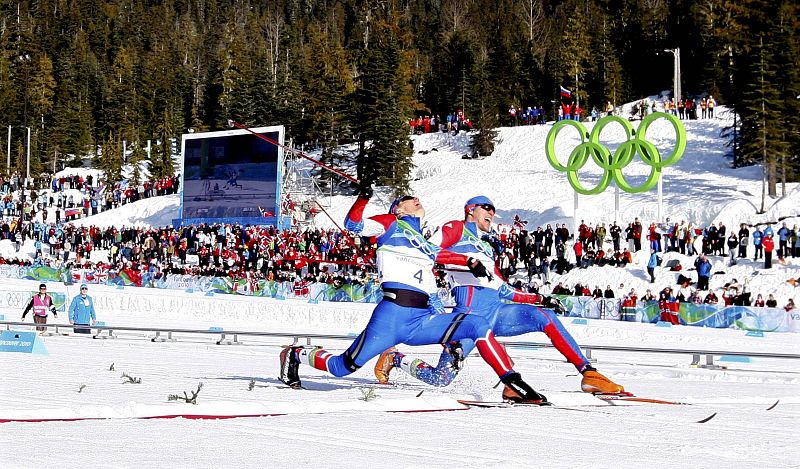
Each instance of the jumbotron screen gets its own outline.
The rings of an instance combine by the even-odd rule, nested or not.
[[[183,166],[183,182],[181,218],[185,220],[200,219],[234,219],[273,218],[279,215],[280,186],[283,151],[281,147],[260,138],[247,131],[238,130],[190,134],[184,134],[182,142]],[[267,137],[283,145],[284,126],[253,128],[254,133]]]

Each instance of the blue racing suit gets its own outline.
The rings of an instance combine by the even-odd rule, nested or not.
[[[580,371],[590,364],[573,338],[563,326],[553,311],[535,306],[529,303],[539,303],[544,299],[541,295],[522,292],[515,289],[503,280],[495,266],[492,248],[487,242],[479,238],[477,226],[474,222],[450,221],[430,240],[453,252],[463,254],[478,260],[495,272],[494,279],[476,278],[456,266],[447,266],[449,280],[457,306],[452,313],[457,318],[475,316],[484,317],[497,337],[509,337],[534,332],[544,332],[559,351]],[[453,362],[454,356],[445,348],[435,369],[421,360],[399,354],[396,365],[418,379],[435,386],[447,386],[455,377],[458,371]],[[476,344],[468,339],[461,342],[464,357],[468,356]]]
[[[377,265],[385,298],[376,306],[366,327],[344,353],[335,356],[321,348],[301,349],[296,352],[299,361],[337,376],[349,375],[388,348],[398,344],[422,345],[462,341],[474,343],[483,357],[499,376],[503,377],[513,371],[508,356],[496,341],[489,325],[483,317],[473,315],[462,318],[449,314],[439,314],[430,308],[430,296],[438,294],[433,272],[434,262],[466,266],[468,257],[445,250],[427,241],[420,233],[420,219],[412,216],[378,215],[362,220],[363,210],[368,200],[359,198],[351,209],[345,222],[345,227],[364,236],[377,236]]]

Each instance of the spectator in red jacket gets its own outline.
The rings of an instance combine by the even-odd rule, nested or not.
[[[576,259],[576,266],[580,267],[582,258],[583,250],[583,245],[580,241],[576,241],[573,247]]]
[[[764,268],[768,269],[772,267],[772,253],[774,250],[775,245],[773,240],[772,235],[768,235],[762,240],[762,244],[764,251]]]

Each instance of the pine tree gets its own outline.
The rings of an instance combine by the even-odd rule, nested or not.
[[[158,138],[151,154],[149,169],[151,179],[156,180],[174,176],[175,172],[173,158],[173,141],[175,133],[174,124],[174,118],[170,110],[165,110],[161,120],[158,124],[156,130]]]
[[[606,13],[598,9],[595,18],[597,28],[592,43],[592,55],[594,59],[587,77],[588,84],[587,89],[592,97],[589,102],[597,107],[602,111],[607,102],[614,104],[619,103],[625,94],[624,72],[620,63],[613,39],[613,28],[612,21]]]
[[[409,137],[409,129],[404,117],[408,115],[400,106],[399,91],[402,87],[397,78],[397,70],[400,64],[400,51],[388,33],[388,37],[376,39],[373,43],[369,65],[364,72],[364,86],[374,94],[375,100],[371,120],[374,129],[371,133],[371,144],[367,151],[368,160],[375,170],[378,184],[393,187],[398,194],[408,191],[408,176],[413,166],[411,159],[412,153]],[[375,37],[388,31],[376,31]]]
[[[29,83],[30,105],[32,114],[37,117],[37,125],[32,128],[32,140],[31,145],[38,151],[32,152],[32,167],[36,168],[37,174],[48,166],[54,169],[56,164],[55,158],[56,152],[47,135],[51,125],[54,106],[54,100],[56,81],[53,72],[53,63],[46,54],[40,54],[35,61]],[[52,161],[51,165],[45,164],[48,160]],[[53,159],[49,160],[51,155]]]
[[[16,97],[16,89],[13,79],[13,71],[11,58],[12,54],[8,51],[0,49],[0,115],[9,116],[13,115],[15,103],[19,100]]]
[[[475,46],[466,35],[458,34],[453,34],[441,48],[435,52],[431,70],[431,76],[426,80],[427,84],[424,91],[424,98],[434,113],[444,119],[447,114],[459,109],[464,109],[472,97],[469,85],[472,81],[472,73],[476,58]]]
[[[72,95],[67,82],[62,82],[57,93],[54,114],[53,130],[51,134],[53,147],[59,149],[63,155],[67,166],[80,166],[81,160],[89,151],[91,139],[91,115],[90,110],[80,104],[78,97]]]
[[[338,146],[340,138],[349,134],[349,124],[347,120],[347,108],[346,97],[353,91],[354,87],[346,61],[346,53],[344,48],[322,30],[311,26],[310,41],[307,47],[307,61],[304,87],[307,91],[305,95],[305,119],[308,123],[307,138],[312,141],[319,141],[322,148],[322,161],[330,161],[333,157],[333,151]]]
[[[737,110],[742,118],[741,136],[742,140],[741,155],[743,161],[759,162],[763,165],[764,177],[761,208],[762,213],[766,207],[766,195],[776,197],[776,161],[786,151],[781,138],[779,93],[774,84],[776,72],[772,65],[773,56],[768,43],[761,36],[758,43],[752,46],[748,74],[753,80],[745,87],[742,103]]]
[[[487,44],[488,50],[484,63],[486,74],[479,70],[473,70],[472,81],[481,82],[475,95],[474,108],[466,107],[473,121],[477,116],[478,126],[482,121],[493,128],[499,125],[497,115],[507,116],[507,111],[512,104],[520,108],[525,98],[519,85],[520,77],[527,72],[523,68],[521,51],[526,43],[522,41],[518,32],[522,25],[516,22],[518,9],[510,1],[502,0],[496,2],[491,14],[487,14],[486,23],[490,32]],[[483,156],[488,155],[493,149],[493,143],[490,148],[485,146]],[[481,137],[482,145],[488,144],[492,140]]]
[[[781,103],[778,110],[781,129],[780,137],[784,146],[777,159],[778,171],[777,176],[781,183],[781,196],[786,196],[786,181],[796,180],[800,163],[800,32],[800,21],[798,17],[798,5],[793,2],[783,2],[776,15],[774,34],[774,67],[778,72],[775,78],[775,84],[779,90]]]
[[[235,23],[227,23],[225,33],[225,45],[220,50],[220,58],[223,65],[222,74],[222,84],[223,92],[220,98],[220,104],[226,117],[231,118],[248,125],[254,125],[252,110],[254,103],[254,99],[252,87],[254,79],[254,71],[251,65],[245,36],[244,25],[239,25]]]
[[[56,82],[54,75],[53,64],[49,57],[45,54],[41,54],[35,62],[28,82],[30,97],[30,110],[40,123],[44,122],[46,117],[49,117],[53,107],[53,99],[55,94]]]
[[[390,24],[376,20],[370,33],[369,48],[363,51],[364,57],[360,80],[360,85],[356,93],[357,105],[354,130],[359,133],[362,147],[358,157],[358,173],[359,179],[393,187],[396,193],[406,192],[408,188],[408,176],[413,166],[408,126],[405,118],[411,110],[402,108],[404,84],[399,73],[402,57],[398,38]]]
[[[133,184],[133,185],[138,186],[142,181],[141,163],[145,160],[146,154],[141,144],[137,141],[133,141],[131,144],[131,150],[129,162],[130,168],[131,166],[129,177]]]
[[[279,62],[278,77],[278,86],[274,92],[275,114],[273,118],[274,122],[284,124],[289,130],[300,129],[303,113],[303,97],[305,93],[301,83],[301,77],[308,72],[302,65],[304,61],[299,53],[292,53],[292,48],[287,48],[287,54],[283,56]]]
[[[17,140],[13,145],[12,154],[13,152],[12,162],[13,170],[18,172],[25,177],[26,173],[27,165],[26,155],[25,144],[24,140]]]
[[[104,172],[104,178],[107,183],[113,184],[122,179],[121,178],[123,159],[119,140],[109,133],[109,134],[102,147],[101,152],[95,164],[96,167]]]
[[[133,139],[136,133],[137,115],[136,103],[138,96],[138,91],[135,80],[135,59],[124,47],[119,49],[112,66],[112,74],[109,81],[109,92],[107,98],[107,113],[109,117],[109,127],[124,139]]]
[[[738,163],[743,164],[762,163],[764,175],[763,180],[761,211],[766,210],[766,196],[775,197],[777,193],[778,168],[791,162],[792,151],[789,134],[784,129],[785,120],[796,118],[784,116],[784,112],[791,108],[791,101],[787,102],[786,92],[790,89],[793,73],[781,68],[792,61],[792,54],[787,43],[788,36],[782,38],[782,6],[763,0],[742,0],[728,5],[733,14],[732,23],[741,26],[735,29],[741,33],[736,37],[731,39],[734,65],[733,72],[734,89],[739,91],[733,95],[732,105],[742,121],[733,144],[738,152]]]
[[[501,99],[508,99],[507,95],[503,98],[499,97],[504,94],[503,90],[498,90],[495,78],[502,68],[503,59],[495,61],[490,54],[484,61],[480,60],[476,63],[471,75],[473,80],[471,94],[472,98],[467,109],[468,115],[477,116],[477,134],[472,137],[472,158],[485,157],[492,154],[494,150],[494,140],[498,134],[495,129],[499,124],[497,117]],[[503,47],[501,44],[493,43],[498,47]]]
[[[703,90],[718,98],[728,97],[729,91],[729,76],[726,72],[730,58],[725,38],[730,32],[731,25],[729,16],[732,11],[724,9],[723,0],[706,0],[691,3],[689,20],[692,24],[694,33],[690,38],[700,42],[701,47],[696,47],[696,55],[703,65],[699,78]]]
[[[549,68],[555,82],[574,87],[574,94],[577,100],[583,101],[587,99],[585,77],[591,58],[590,47],[590,39],[588,35],[588,21],[585,14],[585,7],[584,2],[576,0],[568,0],[559,7],[555,22],[562,26],[559,34],[551,39],[552,43],[551,51],[548,55]]]

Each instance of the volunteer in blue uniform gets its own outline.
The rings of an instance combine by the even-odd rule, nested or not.
[[[92,298],[88,294],[88,287],[85,283],[80,286],[80,293],[73,298],[69,308],[69,322],[75,326],[89,326],[94,324],[96,320],[96,314]],[[91,330],[87,327],[75,327],[73,332],[77,333],[90,334]]]

